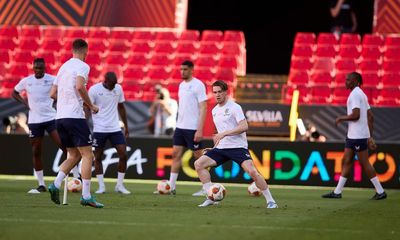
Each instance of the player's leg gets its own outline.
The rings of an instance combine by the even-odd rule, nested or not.
[[[370,199],[377,200],[381,200],[387,198],[387,195],[384,190],[377,176],[376,177],[376,172],[372,165],[371,164],[368,159],[368,151],[366,146],[366,149],[362,151],[357,152],[358,159],[366,174],[372,183],[376,191],[376,194]]]
[[[43,169],[42,156],[42,146],[43,136],[39,137],[30,138],[30,141],[32,149],[32,155],[33,165],[36,177],[38,181],[38,186],[40,186],[36,189],[38,193],[41,192],[45,192],[46,190],[44,179]]]
[[[183,154],[184,148],[183,146],[174,145],[173,147],[172,156],[172,163],[171,168],[170,177],[169,181],[171,186],[171,192],[174,196],[176,189],[176,183],[182,163],[181,160]]]
[[[92,136],[93,136],[93,147],[95,148],[94,153],[94,160],[95,174],[97,178],[98,182],[98,190],[94,193],[98,194],[104,194],[106,190],[104,182],[104,175],[102,163],[104,147],[108,137],[108,133],[102,133],[94,132]]]
[[[199,178],[202,183],[203,187],[202,188],[204,192],[207,192],[210,187],[212,186],[211,177],[208,169],[209,167],[213,167],[223,163],[226,159],[223,158],[218,149],[214,149],[210,151],[205,155],[201,156],[200,158],[195,161],[194,165],[199,177]],[[218,203],[207,198],[206,199],[202,204],[198,205],[200,207],[205,207],[216,204]]]
[[[252,159],[247,159],[249,160],[246,160],[241,163],[241,167],[245,170],[246,173],[248,173],[255,183],[257,187],[261,190],[266,200],[267,204],[267,208],[278,208],[278,206],[273,198],[268,186],[265,180],[257,170],[253,163]]]
[[[124,194],[131,194],[131,192],[125,188],[124,184],[123,183],[127,167],[127,159],[126,148],[126,144],[117,144],[119,145],[115,145],[116,150],[119,157],[118,170],[118,174],[117,183],[115,187],[115,191]]]
[[[350,147],[352,146],[349,146],[345,148],[344,153],[342,160],[342,172],[336,187],[332,192],[322,195],[323,198],[341,198],[342,196],[342,191],[349,176],[351,171],[352,163],[354,160],[355,155],[354,150]]]

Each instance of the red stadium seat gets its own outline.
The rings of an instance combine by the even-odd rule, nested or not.
[[[382,67],[384,71],[391,72],[399,72],[400,70],[400,59],[396,60],[385,60],[383,63]]]
[[[369,46],[373,46],[378,47],[383,45],[384,41],[382,35],[372,34],[366,34],[363,36],[362,43],[363,47]]]
[[[290,66],[291,71],[295,71],[298,70],[302,71],[311,70],[312,66],[313,68],[313,62],[312,64],[311,58],[305,57],[306,58],[296,57],[298,58],[293,58],[291,61],[291,68]]]
[[[236,79],[236,75],[233,69],[231,68],[219,68],[216,73],[215,75],[215,79],[217,80],[221,80],[229,82],[234,82]]]
[[[126,57],[125,59],[124,55],[117,53],[113,53],[115,54],[109,54],[106,59],[105,63],[109,65],[117,65],[121,66],[125,65],[126,61]]]
[[[199,55],[196,61],[195,62],[196,67],[216,67],[218,64],[218,62],[213,56],[209,55]]]
[[[229,55],[222,55],[219,60],[218,65],[219,67],[224,68],[233,68],[231,69],[236,70],[238,68],[238,64],[237,59],[235,56]]]
[[[142,67],[138,66],[129,66],[124,72],[123,70],[124,82],[139,82],[143,81],[146,73]]]
[[[155,33],[150,31],[141,31],[137,30],[133,32],[133,39],[136,40],[140,40],[151,41],[155,39]]]
[[[285,85],[283,88],[283,90],[284,94],[282,94],[284,97],[284,101],[286,104],[290,104],[291,103],[294,90],[298,90],[299,92],[299,104],[308,103],[308,89],[304,86],[291,86]]]
[[[200,37],[200,32],[197,30],[184,30],[181,34],[180,38],[179,38],[180,40],[191,41],[198,41]]]
[[[371,59],[365,59],[359,64],[359,68],[362,72],[369,71],[378,71],[380,70],[380,66],[377,60]]]
[[[197,52],[199,47],[199,43],[198,42],[190,41],[179,41],[178,46],[176,50],[177,53],[188,53],[193,54]]]
[[[85,60],[86,63],[91,66],[101,65],[102,62],[102,58],[101,58],[99,53],[91,51],[90,51]]]
[[[363,86],[368,87],[378,88],[377,87],[380,82],[380,78],[377,72],[367,72],[362,74],[363,84]]]
[[[0,49],[10,50],[14,49],[17,45],[12,38],[2,36],[1,38],[0,36]]]
[[[399,99],[400,93],[400,89],[398,88],[384,88],[386,89],[382,89],[379,93],[379,95],[375,100],[374,98],[374,103],[381,106],[399,106],[400,104],[400,97]]]
[[[380,59],[382,55],[382,53],[378,46],[365,46],[362,48],[361,57],[364,59]]]
[[[294,72],[290,72],[288,79],[289,86],[290,85],[304,85],[308,84],[309,80],[309,77],[307,72],[300,71],[296,71]]]
[[[333,71],[335,66],[334,63],[333,59],[328,57],[318,57],[316,58],[315,58],[313,66],[312,71],[320,71],[329,73]]]
[[[122,85],[124,92],[125,98],[129,100],[138,100],[142,98],[143,96],[143,89],[142,84],[141,84],[134,82],[126,82],[124,81]]]
[[[64,36],[65,27],[58,26],[54,26],[46,25],[48,26],[43,26],[42,31],[42,39],[46,40],[47,39],[59,39],[61,40]]]
[[[342,45],[340,48],[339,53],[339,55],[341,58],[345,58],[358,59],[360,55],[360,48],[356,45]]]
[[[18,38],[19,36],[18,30],[16,26],[10,26],[4,25],[0,27],[0,37],[4,37],[12,39],[13,38]]]
[[[334,85],[336,87],[340,87],[345,86],[346,76],[350,73],[347,71],[336,71],[336,73],[334,79],[334,84],[331,85]]]
[[[156,32],[155,39],[157,41],[166,41],[173,42],[178,40],[178,36],[176,32],[173,32],[168,31],[164,32]]]
[[[196,55],[195,55],[188,53],[184,53],[182,54],[177,54],[174,56],[173,63],[176,66],[180,66],[183,62],[187,60],[195,62],[197,59]]]
[[[29,68],[28,70],[28,65],[25,63],[18,63],[13,65],[12,65],[8,73],[7,74],[7,78],[21,79],[24,77],[28,76],[30,73]],[[32,58],[31,62],[33,60]]]
[[[129,51],[131,47],[128,41],[122,40],[115,40],[117,41],[112,41],[110,42],[109,51],[114,52],[124,53],[129,52]]]
[[[332,102],[332,104],[345,105],[346,105],[347,99],[350,93],[351,92],[347,89],[343,87],[337,87],[333,89]]]
[[[337,70],[342,71],[353,72],[357,70],[357,65],[354,60],[355,59],[341,59],[336,62],[336,66],[335,66]]]
[[[38,50],[40,46],[38,41],[33,38],[20,38],[20,41],[17,47],[18,48],[22,50],[27,50],[34,51]]]
[[[311,83],[312,85],[325,86],[329,85],[333,83],[333,78],[329,72],[314,72],[310,77]]]
[[[313,45],[295,45],[293,51],[293,56],[296,57],[312,57],[314,52]]]
[[[388,47],[392,47],[396,46],[400,47],[400,35],[398,34],[388,34],[390,35],[386,35],[385,41],[385,45]]]
[[[149,60],[146,53],[134,52],[129,58],[127,62],[128,65],[135,65],[146,66],[148,64]]]
[[[110,36],[110,28],[106,27],[90,27],[88,30],[88,38],[91,39],[108,39]]]
[[[64,37],[71,38],[79,38],[84,39],[88,37],[88,34],[86,30],[82,28],[70,27],[65,28]]]
[[[170,74],[171,80],[171,82],[180,82],[182,78],[181,72],[180,68],[174,68],[172,71],[171,76]]]
[[[223,33],[222,31],[214,30],[204,30],[201,35],[201,41],[206,41],[221,42],[223,39]]]
[[[392,88],[399,87],[400,85],[400,73],[398,72],[391,72],[393,73],[388,72],[387,74],[385,71],[381,79],[381,84],[383,88]]]
[[[340,45],[360,45],[361,43],[361,38],[359,34],[343,33],[340,37]]]
[[[88,41],[89,49],[89,55],[91,51],[100,52],[104,52],[108,49],[109,45],[108,41],[100,39],[91,39]]]
[[[229,42],[233,42],[240,43],[244,45],[245,43],[245,37],[243,32],[242,31],[238,31],[228,30],[226,32],[225,30],[223,37],[223,41]]]
[[[133,32],[131,30],[123,28],[113,28],[111,29],[110,38],[112,39],[116,39],[125,40],[129,41],[132,40],[133,36]]]
[[[295,45],[301,44],[312,45],[314,44],[316,39],[316,35],[314,33],[306,32],[297,32],[295,38],[295,42],[294,40]]]
[[[388,47],[385,52],[384,55],[385,60],[400,60],[400,46],[396,47]]]
[[[200,46],[199,53],[204,54],[213,54],[211,55],[217,54],[219,53],[221,48],[220,48],[218,43],[216,42],[201,42]]]
[[[64,47],[62,43],[61,43],[59,39],[47,39],[45,38],[42,45],[41,46],[42,49],[56,51],[60,51]]]
[[[194,71],[193,76],[208,84],[212,84],[216,79],[215,76],[216,76],[215,74],[210,68],[206,67],[197,67]],[[222,80],[221,78],[220,80]]]
[[[243,50],[242,48],[238,43],[234,42],[223,42],[221,52],[222,50],[222,54],[230,55],[234,55],[239,56],[242,54]]]
[[[167,67],[172,64],[172,60],[173,59],[169,58],[168,54],[155,54],[151,57],[150,62],[150,64],[154,66],[163,66]]]
[[[32,51],[28,50],[20,50],[15,53],[13,59],[11,59],[15,62],[19,63],[23,63],[27,64],[28,63],[32,63],[34,59],[34,55],[33,55]]]
[[[10,59],[9,55],[9,51],[4,49],[0,49],[0,65],[4,65],[5,62],[6,64],[9,63]]]
[[[40,40],[41,36],[41,32],[39,26],[37,25],[22,25],[20,29],[20,38],[33,38],[37,40]]]
[[[177,45],[172,42],[166,41],[168,42],[165,41],[161,42],[156,42],[156,44],[154,48],[154,52],[159,53],[171,54],[175,52]]]
[[[42,51],[42,52],[35,54],[35,58],[43,58],[45,61],[45,63],[49,68],[51,64],[52,65],[56,64],[56,59],[53,51]]]
[[[311,94],[310,103],[315,104],[324,104],[329,103],[332,101],[331,96],[331,88],[327,86],[320,86],[316,87],[313,87],[311,90]]]
[[[92,67],[90,68],[89,77],[89,81],[93,82],[97,82],[96,83],[103,80],[104,76],[103,76],[101,71],[97,68],[96,67]]]
[[[333,33],[319,33],[317,37],[317,44],[320,45],[334,45],[338,44],[338,40]]]
[[[321,57],[329,57],[333,58],[336,57],[337,54],[336,49],[334,45],[318,45],[317,48],[316,52],[316,56]]]
[[[152,49],[152,48],[151,44],[147,41],[134,41],[132,44],[131,50],[135,53],[150,53]]]

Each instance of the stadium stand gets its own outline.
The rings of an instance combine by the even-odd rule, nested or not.
[[[152,98],[154,89],[142,87],[138,90],[137,83],[160,83],[166,85],[180,81],[179,65],[185,60],[191,60],[195,62],[195,76],[207,83],[217,79],[227,80],[235,86],[237,75],[246,75],[246,59],[245,38],[243,32],[237,31],[230,31],[206,30],[202,32],[195,30],[174,31],[170,30],[151,30],[116,27],[77,27],[55,26],[0,26],[0,59],[2,75],[0,86],[0,97],[7,97],[19,79],[31,74],[32,61],[36,57],[44,57],[47,64],[47,73],[56,74],[60,65],[71,57],[71,43],[76,38],[85,38],[89,44],[89,54],[86,61],[91,67],[89,85],[101,81],[104,73],[110,70],[116,70],[120,82],[128,87],[127,100],[142,100]],[[170,87],[172,97],[177,95],[176,87]]]

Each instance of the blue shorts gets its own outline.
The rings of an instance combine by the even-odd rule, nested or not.
[[[234,161],[235,162],[241,166],[242,163],[247,160],[252,160],[251,156],[248,150],[249,149],[241,148],[221,149],[220,149],[215,148],[205,153],[205,155],[216,161],[217,165],[218,166],[230,160]]]
[[[57,130],[61,140],[63,146],[67,148],[81,147],[86,146],[92,146],[92,137],[86,119],[79,119],[66,118],[62,119],[56,119]]]
[[[173,145],[178,146],[183,146],[188,148],[194,151],[198,150],[203,149],[203,147],[202,142],[194,142],[194,137],[196,130],[192,130],[176,128],[173,137]]]
[[[45,132],[50,133],[55,130],[56,130],[56,124],[55,120],[53,120],[49,121],[40,123],[36,123],[28,124],[29,128],[29,136],[30,138],[43,137]]]
[[[114,147],[117,145],[126,145],[126,141],[123,133],[121,132],[123,131],[119,131],[117,132],[108,132],[110,133],[94,132],[93,135],[93,144],[92,146],[96,148],[104,148],[107,140],[109,139],[111,143]]]
[[[350,139],[346,138],[345,148],[349,148],[353,150],[354,152],[358,152],[363,151],[368,149],[368,139]]]

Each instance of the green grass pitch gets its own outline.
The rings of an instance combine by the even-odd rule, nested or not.
[[[238,185],[224,184],[228,192],[226,197],[219,205],[206,208],[197,207],[204,199],[200,197],[192,197],[191,194],[200,188],[200,183],[190,183],[178,182],[176,196],[158,196],[152,194],[156,181],[127,181],[126,186],[134,194],[125,196],[113,192],[115,182],[108,180],[106,184],[108,193],[97,197],[99,201],[105,204],[105,209],[97,209],[79,206],[80,193],[68,193],[68,206],[52,204],[48,193],[30,195],[26,192],[37,184],[33,178],[21,178],[0,176],[0,239],[108,239],[188,239],[192,240],[201,239],[305,239],[309,240],[316,239],[400,239],[400,191],[388,189],[388,199],[380,201],[368,200],[375,192],[371,189],[345,189],[342,199],[323,199],[319,196],[333,188],[291,187],[272,186],[271,191],[279,205],[279,209],[266,209],[264,197],[250,197],[247,192],[246,185]],[[96,190],[98,184],[93,181],[92,190]],[[51,183],[48,177],[46,183]]]

